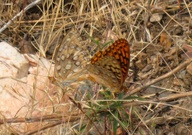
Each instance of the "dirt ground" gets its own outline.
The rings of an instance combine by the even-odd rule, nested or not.
[[[0,40],[7,42],[17,49],[20,54],[35,55],[45,59],[59,68],[67,69],[67,63],[60,63],[61,67],[58,66],[57,58],[60,45],[66,46],[65,55],[60,54],[60,58],[67,57],[67,62],[74,62],[76,58],[74,55],[71,59],[71,54],[78,56],[74,70],[64,74],[55,80],[54,75],[46,75],[50,82],[58,86],[57,89],[53,89],[51,92],[55,99],[53,100],[52,105],[57,108],[54,100],[66,107],[64,112],[58,109],[44,114],[38,115],[25,116],[8,118],[1,114],[0,124],[1,122],[0,134],[63,134],[116,135],[132,135],[192,135],[192,69],[192,2],[189,0],[163,0],[159,1],[145,0],[71,0],[65,0],[45,1],[37,0],[36,1],[28,0],[1,1],[0,8],[1,17],[0,22]],[[110,88],[104,86],[98,81],[94,81],[90,79],[84,80],[84,70],[96,52],[104,50],[115,41],[122,38],[129,42],[130,48],[130,65],[127,77],[123,85],[128,91],[125,93],[112,93]],[[104,84],[112,85],[110,78],[106,78]],[[71,79],[67,78],[76,71],[82,74],[75,74]],[[102,77],[97,80],[108,75],[102,71]],[[90,72],[98,70],[93,66]],[[58,95],[54,93],[58,90],[60,99],[57,99]],[[33,89],[38,89],[34,84]],[[22,125],[22,129],[19,129],[20,125]],[[74,48],[71,43],[75,44]],[[38,129],[34,126],[38,125]]]

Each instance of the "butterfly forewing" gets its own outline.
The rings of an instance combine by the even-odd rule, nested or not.
[[[125,80],[126,79],[129,67],[130,55],[130,47],[126,39],[120,39],[116,41],[113,44],[103,51],[100,51],[95,54],[91,60],[91,63],[97,65],[101,63],[100,61],[105,57],[108,56],[110,56],[114,58],[120,63],[117,64],[121,65],[118,67],[121,69],[117,69],[116,65],[115,64],[111,64],[110,68],[106,68],[115,74],[118,80],[119,79],[120,79],[119,82],[122,86],[122,84]]]

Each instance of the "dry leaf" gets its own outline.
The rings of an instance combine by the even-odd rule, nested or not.
[[[163,16],[164,15],[157,13],[156,13],[152,14],[152,16],[150,18],[150,22],[157,22],[161,21],[161,20]]]
[[[164,48],[166,53],[168,50],[169,50],[172,44],[172,41],[171,40],[166,33],[162,33],[160,36],[160,43]]]
[[[192,74],[192,63],[188,65],[186,69],[187,69],[187,71],[191,76]]]

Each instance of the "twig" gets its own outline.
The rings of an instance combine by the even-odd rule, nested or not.
[[[55,122],[49,123],[44,126],[40,128],[36,128],[27,132],[23,133],[23,134],[27,135],[31,135],[37,133],[41,131],[49,128],[54,127],[61,124],[62,123],[64,122],[60,121],[57,121],[59,122]]]
[[[41,2],[41,0],[37,0],[31,3],[27,6],[21,11],[16,15],[9,21],[0,29],[0,33],[2,33],[7,27],[8,29],[9,24],[10,26],[14,20],[18,17],[22,15],[22,13],[26,12],[28,10],[33,7],[40,2]]]
[[[71,122],[75,121],[79,119],[79,116],[76,116],[76,117],[68,119],[62,119],[55,122],[52,122],[38,128],[36,127],[31,130],[24,133],[22,134],[29,135],[34,134],[47,129],[53,127],[54,127],[63,123],[66,123],[68,120],[68,123],[70,119],[70,123]]]
[[[78,117],[82,114],[78,113],[73,113],[70,117],[69,115],[71,114],[62,115],[64,114],[60,115],[54,115],[56,114],[41,116],[36,117],[24,118],[14,118],[4,119],[0,119],[0,125],[6,123],[30,123],[42,121],[41,122],[47,121],[46,122],[55,120],[55,121],[63,119],[69,122],[73,122],[74,119],[80,119],[80,117]]]
[[[160,98],[157,100],[162,101],[167,101],[174,100],[179,98],[192,96],[192,92],[182,92],[184,93],[175,94],[165,97]]]
[[[185,67],[190,63],[192,62],[192,58],[189,59],[181,64],[170,72],[167,73],[155,79],[150,81],[151,82],[148,82],[144,85],[133,90],[128,93],[128,96],[127,95],[123,98],[126,98],[130,95],[135,93],[150,86],[151,85],[164,79],[174,74],[180,70]]]

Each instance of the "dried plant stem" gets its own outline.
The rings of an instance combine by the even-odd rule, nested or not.
[[[137,92],[148,87],[153,84],[158,82],[168,77],[169,77],[177,72],[188,65],[188,64],[192,62],[192,58],[189,59],[181,64],[177,67],[171,71],[155,79],[148,82],[142,86],[132,90],[128,95],[127,97],[127,95],[123,98],[127,98],[128,96]]]
[[[33,134],[46,129],[56,126],[63,123],[69,122],[73,122],[79,120],[81,116],[82,115],[78,112],[79,113],[73,113],[72,117],[70,114],[65,115],[61,114],[63,115],[54,115],[56,114],[41,116],[37,117],[25,118],[13,118],[0,120],[0,124],[11,123],[26,123],[41,122],[39,121],[44,122],[46,122],[53,121],[49,123],[39,127],[40,128],[36,128],[36,126],[33,130],[32,128],[31,130],[24,133],[21,134],[23,134],[30,135],[28,134]]]
[[[14,20],[18,17],[22,15],[22,14],[28,10],[33,7],[40,2],[42,1],[40,0],[35,0],[35,1],[31,3],[27,6],[21,11],[16,15],[9,21],[0,29],[0,33],[2,33],[5,29],[9,27],[9,25],[11,25]]]
[[[62,115],[64,114],[58,115],[53,114],[51,115],[47,115],[35,117],[27,118],[16,118],[4,119],[0,119],[0,125],[6,123],[30,123],[42,121],[42,122],[52,120],[50,121],[56,120],[54,121],[61,120],[64,122],[64,120],[68,122],[73,122],[74,119],[80,119],[80,115],[81,115],[78,111],[77,113]]]
[[[27,132],[26,132],[22,134],[29,135],[34,134],[40,131],[53,127],[58,125],[62,123],[63,123],[63,121],[59,121],[57,122],[53,122],[41,127],[42,128],[36,128],[33,130],[31,130]]]
[[[185,92],[177,94],[176,94],[165,97],[163,97],[157,100],[162,101],[169,101],[180,98],[185,97],[192,96],[192,92]]]

